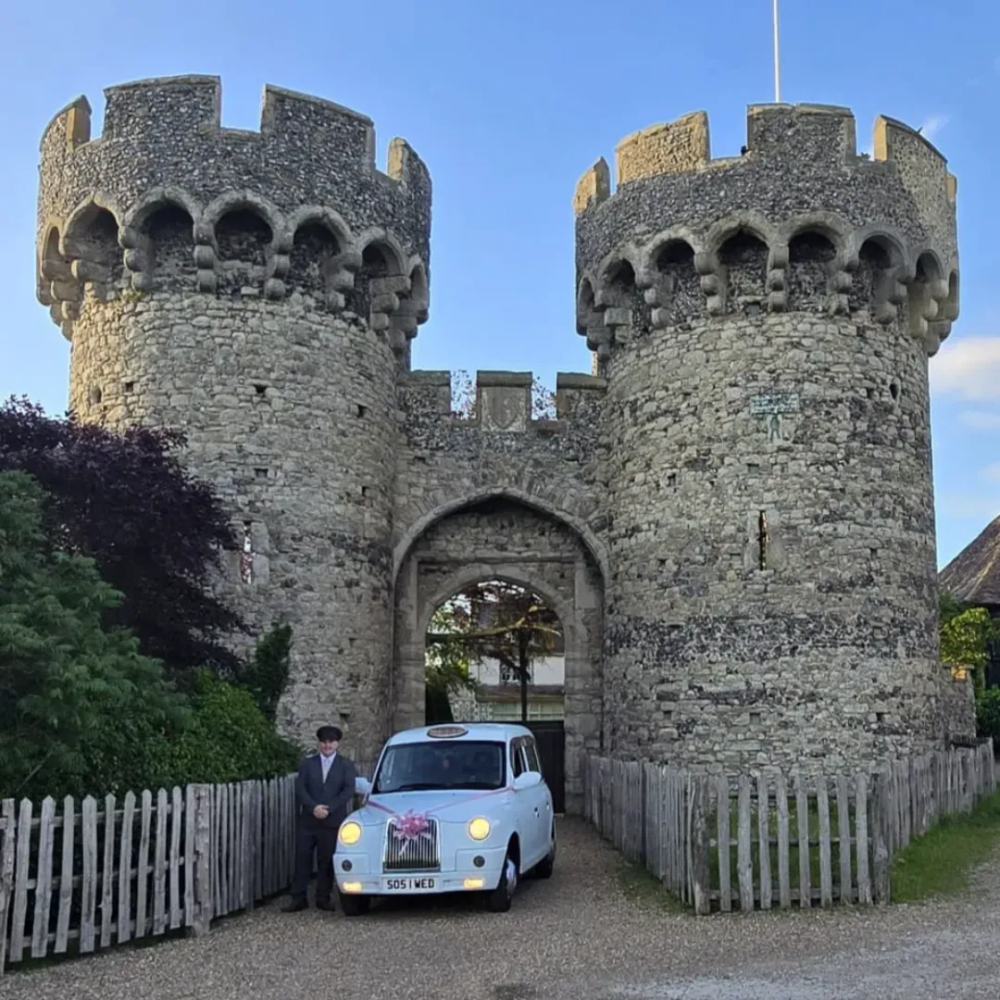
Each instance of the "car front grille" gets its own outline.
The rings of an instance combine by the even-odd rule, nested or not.
[[[426,828],[421,835],[413,838],[404,838],[392,818],[387,822],[383,862],[383,871],[388,872],[427,872],[440,870],[439,827],[436,819],[428,818]]]

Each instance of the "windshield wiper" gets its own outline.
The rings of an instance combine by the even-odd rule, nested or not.
[[[447,786],[447,788],[452,789],[492,790],[495,790],[501,786],[494,783],[479,781],[471,781],[467,782],[459,782]]]

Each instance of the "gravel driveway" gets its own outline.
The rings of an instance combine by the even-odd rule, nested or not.
[[[866,1000],[986,1000],[996,996],[1000,975],[1000,861],[977,872],[975,888],[965,898],[880,911],[845,911],[721,916],[699,919],[666,910],[644,893],[630,896],[623,890],[617,855],[578,819],[562,823],[557,872],[550,881],[525,881],[508,915],[483,913],[470,898],[428,905],[399,902],[354,920],[312,910],[288,916],[279,912],[280,899],[257,912],[220,922],[206,938],[169,941],[154,947],[119,950],[34,971],[10,972],[0,978],[0,998],[43,1000],[298,1000],[302,998],[333,1000],[661,1000]]]

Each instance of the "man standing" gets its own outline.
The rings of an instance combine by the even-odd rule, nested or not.
[[[316,907],[323,910],[335,909],[331,897],[333,886],[332,856],[335,849],[339,827],[347,815],[355,793],[356,769],[353,762],[338,752],[342,731],[334,726],[321,726],[316,733],[320,752],[307,758],[300,767],[296,781],[297,816],[295,844],[295,867],[290,903],[283,907],[284,913],[307,909],[307,888],[312,868],[314,849],[317,857]]]

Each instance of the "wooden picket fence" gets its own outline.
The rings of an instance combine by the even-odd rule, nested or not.
[[[972,811],[978,801],[997,790],[993,745],[991,740],[974,748],[959,748],[881,764],[865,772],[831,777],[795,770],[788,776],[777,768],[733,776],[710,776],[646,762],[589,757],[585,771],[585,815],[628,859],[644,865],[665,887],[699,914],[721,911],[821,906],[832,906],[835,901],[869,905],[890,902],[889,872],[893,855],[948,815]]]
[[[85,954],[114,945],[184,929],[195,934],[207,933],[213,919],[250,909],[262,900],[288,890],[293,875],[295,810],[293,774],[272,779],[128,793],[121,798],[46,799],[38,807],[30,801],[0,800],[0,970],[25,960],[72,953]],[[358,764],[359,774],[370,776],[372,766]]]

